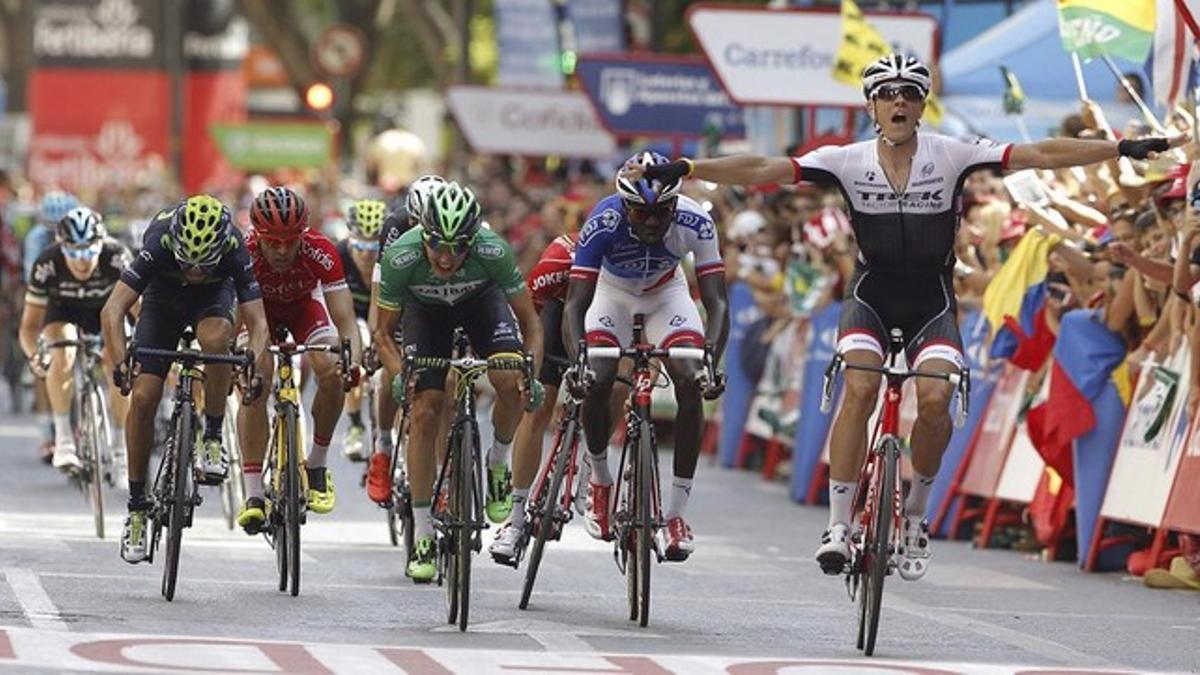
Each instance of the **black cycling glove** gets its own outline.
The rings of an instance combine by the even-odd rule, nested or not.
[[[1119,141],[1118,146],[1118,152],[1119,156],[1128,157],[1140,160],[1147,159],[1151,152],[1162,152],[1168,150],[1170,146],[1168,140],[1162,137],[1149,137],[1135,140],[1127,139]]]
[[[688,175],[691,170],[691,163],[683,159],[679,159],[664,164],[654,165],[646,167],[643,174],[645,178],[653,180],[658,180],[663,183],[672,183],[680,180]]]

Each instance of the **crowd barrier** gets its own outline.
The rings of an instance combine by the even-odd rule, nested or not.
[[[964,426],[954,431],[930,498],[931,527],[937,537],[973,537],[979,547],[989,546],[1000,527],[1031,518],[1051,559],[1065,546],[1076,553],[1080,566],[1089,572],[1123,568],[1135,542],[1142,545],[1152,533],[1151,560],[1161,561],[1170,531],[1200,534],[1200,417],[1187,418],[1190,349],[1185,343],[1171,354],[1145,364],[1136,375],[1131,400],[1118,384],[1105,385],[1090,402],[1096,425],[1071,443],[1072,475],[1061,477],[1043,461],[1030,435],[1025,413],[1050,395],[1050,377],[1045,377],[1038,392],[1029,392],[1031,374],[1008,363],[987,358],[987,322],[978,311],[966,315],[961,326],[972,378],[971,412]],[[822,376],[835,347],[839,304],[833,302],[797,324],[799,348],[790,349],[799,390],[790,394],[800,407],[794,435],[781,446],[791,459],[790,494],[797,503],[827,503],[828,439],[833,415],[819,412]],[[728,362],[729,388],[722,407],[721,464],[739,466],[752,437],[762,431],[746,421],[756,397],[777,396],[779,392],[757,391],[732,357]],[[731,287],[734,327],[730,350],[757,316],[742,283]],[[902,416],[902,432],[912,427],[916,398],[908,391]],[[1074,527],[1069,527],[1069,511],[1074,512]],[[1134,527],[1111,528],[1115,522]]]

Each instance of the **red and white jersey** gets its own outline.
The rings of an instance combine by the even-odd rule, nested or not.
[[[252,260],[254,274],[262,289],[262,299],[269,304],[282,304],[291,303],[309,297],[320,288],[324,292],[347,288],[343,266],[334,244],[323,235],[307,230],[303,236],[299,254],[290,269],[280,272],[272,270],[260,251],[256,233],[252,232],[246,243]]]
[[[536,309],[540,312],[548,300],[555,299],[565,300],[570,273],[579,239],[579,232],[559,236],[551,242],[528,275],[527,285]]]

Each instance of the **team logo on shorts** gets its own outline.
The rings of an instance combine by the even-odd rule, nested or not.
[[[608,328],[614,328],[615,324],[614,320],[609,316],[606,315],[599,318],[599,323],[604,326]]]

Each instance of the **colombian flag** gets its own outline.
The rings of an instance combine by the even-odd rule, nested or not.
[[[986,289],[983,299],[983,311],[992,332],[993,340],[990,354],[992,358],[1012,359],[1020,367],[1035,370],[1044,362],[1054,338],[1045,325],[1044,312],[1046,289],[1047,260],[1050,252],[1062,239],[1056,235],[1048,235],[1035,228],[1026,233]]]
[[[1149,55],[1154,38],[1156,13],[1155,0],[1058,0],[1059,26],[1064,48],[1084,58],[1091,58],[1103,55],[1113,55],[1138,63],[1144,62]]]

